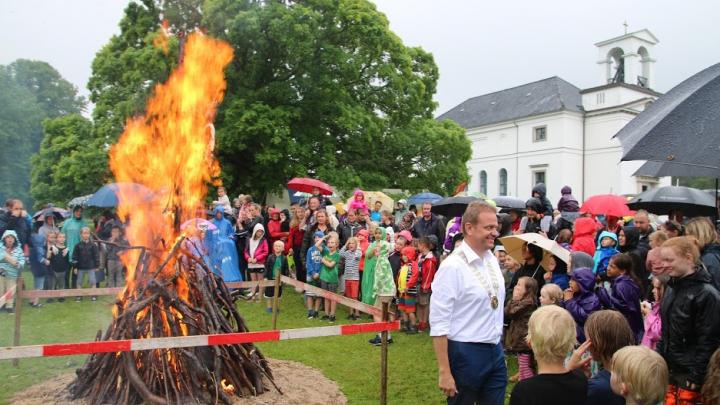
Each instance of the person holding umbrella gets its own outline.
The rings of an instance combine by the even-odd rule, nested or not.
[[[523,277],[531,277],[536,281],[538,286],[536,290],[538,300],[540,290],[545,283],[545,270],[542,265],[544,250],[540,247],[534,244],[529,243],[525,243],[522,250],[522,254],[523,264],[520,269],[516,271],[507,290],[507,295],[510,296],[519,279]]]

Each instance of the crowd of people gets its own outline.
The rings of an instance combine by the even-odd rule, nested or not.
[[[430,333],[439,366],[439,385],[452,404],[503,403],[507,381],[516,382],[511,397],[512,404],[535,404],[553,397],[553,403],[619,404],[624,403],[710,404],[720,402],[720,246],[715,225],[706,217],[686,219],[677,215],[653,229],[650,213],[640,210],[630,219],[582,213],[569,187],[564,188],[556,210],[546,196],[545,186],[538,183],[524,208],[500,212],[491,202],[472,202],[462,217],[444,218],[433,213],[431,202],[409,207],[403,199],[391,211],[378,202],[367,202],[363,190],[356,190],[349,204],[335,203],[318,193],[283,210],[258,204],[247,194],[231,200],[223,187],[186,243],[225,281],[274,279],[285,274],[319,288],[379,307],[386,303],[406,334]],[[37,288],[53,289],[100,285],[119,286],[125,281],[121,254],[129,246],[123,237],[123,224],[108,210],[90,228],[78,206],[59,229],[52,214],[31,221],[20,200],[10,199],[0,217],[3,248],[0,252],[1,292],[10,289],[27,261]],[[531,243],[524,243],[521,254],[507,251],[499,237],[538,232],[568,250],[570,261]],[[337,322],[336,304],[308,290],[303,292],[308,319]],[[248,290],[249,299],[267,298],[267,312],[271,311],[274,288]],[[506,356],[517,357],[518,373],[507,376]],[[360,320],[360,312],[349,309],[348,320]],[[380,345],[380,334],[368,343]],[[12,299],[3,310],[12,311]]]

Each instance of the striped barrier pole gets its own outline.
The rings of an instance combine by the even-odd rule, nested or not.
[[[43,357],[78,355],[113,352],[124,352],[144,350],[167,349],[234,344],[241,344],[335,336],[341,336],[366,333],[375,333],[385,331],[397,331],[400,327],[400,321],[392,322],[379,322],[307,328],[237,333],[203,335],[172,337],[83,342],[9,347],[0,347],[0,360]]]
[[[356,309],[364,313],[378,316],[382,316],[382,309],[366,304],[362,302],[339,295],[294,279],[286,276],[282,276],[282,282],[311,292],[318,296],[338,303],[350,308]]]

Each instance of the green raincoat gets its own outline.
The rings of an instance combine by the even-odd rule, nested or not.
[[[73,216],[72,217],[64,221],[61,232],[65,234],[66,240],[65,244],[68,249],[68,257],[72,257],[73,252],[75,247],[80,241],[80,237],[81,229],[86,226],[86,225],[83,219],[78,219]]]
[[[394,296],[396,292],[396,287],[392,270],[388,257],[391,249],[391,244],[383,241],[380,245],[380,253],[375,266],[374,275],[374,285],[373,291],[376,296]]]
[[[386,236],[386,230],[382,227],[378,227],[382,234],[382,241],[376,241],[369,245],[365,253],[364,270],[362,276],[361,301],[369,305],[374,305],[376,295],[374,291],[374,276],[376,264],[378,257],[373,255],[372,253],[375,247],[382,242],[385,242]]]

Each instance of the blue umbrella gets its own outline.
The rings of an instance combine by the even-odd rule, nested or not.
[[[426,203],[433,203],[442,199],[443,197],[437,194],[428,192],[423,192],[425,193],[421,193],[411,196],[408,200],[408,205],[418,205]]]
[[[120,189],[135,193],[141,193],[145,195],[146,200],[152,199],[153,194],[151,190],[141,184],[133,183],[111,183],[102,187],[94,193],[86,203],[87,206],[102,207],[116,207],[118,204],[118,194]]]

